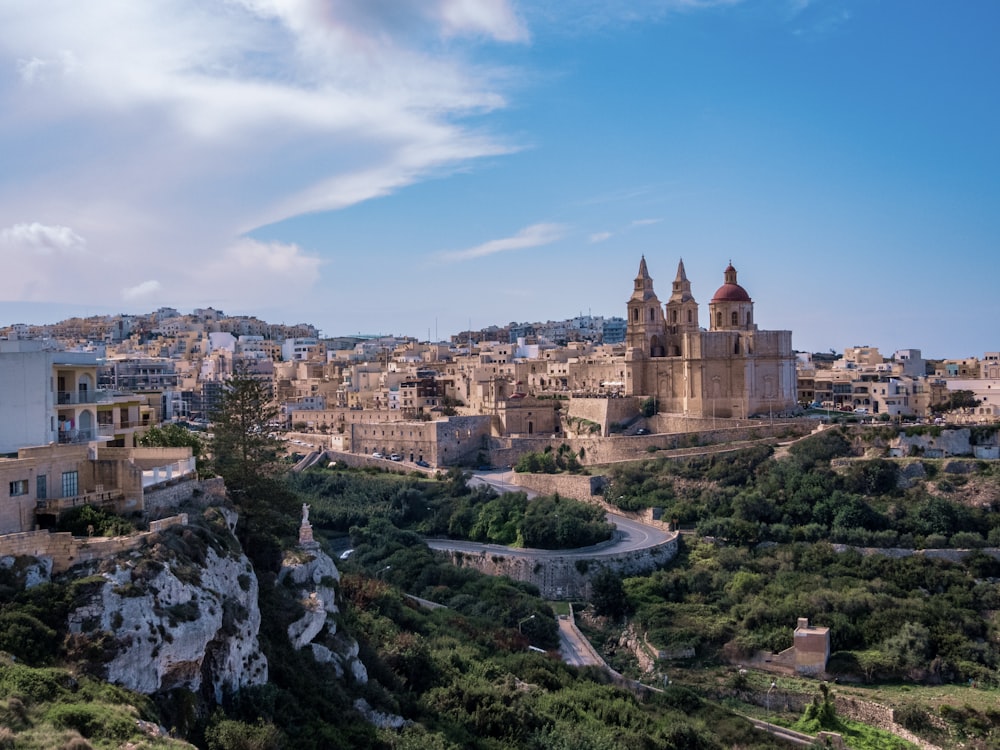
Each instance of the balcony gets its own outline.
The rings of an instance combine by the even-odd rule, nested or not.
[[[83,429],[71,429],[67,430],[60,430],[58,433],[58,444],[72,444],[87,443],[95,439],[95,431]]]
[[[147,427],[149,426],[149,421],[142,421],[132,420],[122,422],[118,424],[98,424],[97,429],[97,434],[101,437],[114,437],[116,434],[124,431]]]
[[[112,391],[97,389],[99,390],[69,391],[57,391],[57,404],[62,405],[76,405],[85,404],[106,403],[112,401],[116,393]]]
[[[68,509],[88,505],[101,507],[116,504],[124,499],[124,494],[122,490],[109,490],[98,489],[79,495],[68,497],[49,499],[40,499],[36,501],[36,510],[40,512],[47,512],[59,514]]]

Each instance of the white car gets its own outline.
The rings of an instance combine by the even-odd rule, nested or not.
[[[380,452],[376,451],[371,454],[372,459],[373,458],[380,459],[384,458],[384,457]]]
[[[394,454],[389,455],[391,456],[389,457],[391,461],[402,461],[402,456],[399,454],[394,453]]]

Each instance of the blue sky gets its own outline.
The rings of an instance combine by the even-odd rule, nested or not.
[[[565,318],[581,313],[622,316],[642,254],[664,301],[681,257],[703,316],[730,260],[753,298],[760,327],[792,330],[795,349],[818,352],[858,345],[922,349],[927,357],[966,357],[1000,349],[1000,45],[1000,5],[993,0],[617,0],[146,0],[142,1],[7,0],[0,13],[0,322],[51,322],[65,316],[211,306],[278,322],[313,322],[327,335],[376,332],[443,337],[470,326]]]

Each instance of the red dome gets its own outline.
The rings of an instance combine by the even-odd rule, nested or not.
[[[751,302],[751,298],[744,288],[738,284],[732,283],[726,283],[719,288],[715,293],[711,301],[714,302]]]
[[[751,302],[751,299],[745,289],[737,283],[737,272],[730,262],[724,272],[724,278],[725,282],[715,293],[711,301],[714,302]]]

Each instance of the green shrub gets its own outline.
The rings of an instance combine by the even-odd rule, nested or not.
[[[132,736],[135,731],[135,718],[114,707],[91,703],[57,703],[48,708],[44,717],[58,728],[75,730],[88,739],[93,738],[113,740],[125,740]]]

